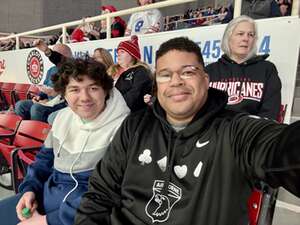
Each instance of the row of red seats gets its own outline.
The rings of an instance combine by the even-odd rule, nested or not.
[[[4,82],[0,82],[0,111],[11,109],[14,109],[15,103],[19,100],[31,99],[33,96],[38,94],[39,90],[37,86],[33,84],[15,83]]]
[[[31,120],[23,120],[20,116],[13,114],[0,114],[0,152],[2,160],[0,165],[1,169],[1,175],[5,173],[11,173],[12,183],[8,185],[0,183],[0,187],[1,186],[7,189],[14,190],[17,194],[18,185],[22,180],[26,172],[26,164],[31,164],[34,160],[36,153],[42,145],[48,134],[51,128],[49,124],[44,122]]]

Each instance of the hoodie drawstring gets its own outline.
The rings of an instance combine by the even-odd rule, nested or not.
[[[72,164],[69,171],[71,177],[74,181],[75,182],[75,186],[66,194],[63,200],[63,202],[65,202],[68,196],[74,191],[75,191],[78,186],[78,181],[76,179],[73,175],[73,169],[76,163],[80,158],[82,154],[84,151],[85,147],[87,144],[89,138],[92,132],[92,129],[91,131],[90,129],[87,137],[80,152],[75,159]]]

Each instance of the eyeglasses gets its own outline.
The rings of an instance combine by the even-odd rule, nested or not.
[[[199,67],[192,65],[185,65],[180,69],[176,71],[164,70],[157,72],[155,78],[158,83],[163,83],[170,82],[172,79],[175,72],[179,75],[180,79],[182,79],[184,80],[193,78],[198,75],[198,71],[199,71],[203,70]]]

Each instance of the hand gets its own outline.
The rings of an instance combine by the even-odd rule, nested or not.
[[[42,99],[44,100],[40,100],[36,103],[39,104],[44,104],[48,102],[50,100],[46,99]]]
[[[16,207],[16,212],[19,219],[19,220],[23,221],[27,219],[22,215],[22,209],[26,207],[27,208],[29,208],[32,215],[33,215],[36,210],[36,209],[38,205],[35,199],[35,193],[30,191],[29,192],[25,192],[21,198],[20,199]]]
[[[32,99],[33,104],[34,103],[38,103],[40,100],[40,96],[34,96]]]
[[[49,49],[47,44],[41,39],[37,39],[39,40],[34,41],[33,46],[37,47],[40,51],[44,52],[44,53]]]
[[[40,91],[48,95],[49,96],[56,96],[57,94],[54,90],[54,89],[48,86],[43,85],[38,87]]]
[[[31,217],[27,219],[22,221],[16,225],[47,225],[46,215],[40,215],[36,210]]]
[[[144,102],[149,105],[153,105],[152,104],[151,100],[152,96],[148,94],[147,94],[145,95],[144,96]]]

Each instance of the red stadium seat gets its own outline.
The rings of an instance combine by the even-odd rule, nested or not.
[[[15,105],[15,103],[19,100],[23,100],[27,99],[27,94],[29,89],[31,85],[30,84],[18,83],[15,86],[13,91],[12,94],[11,99],[12,97],[12,103],[14,107]]]
[[[22,120],[13,139],[13,141],[11,145],[0,143],[0,151],[2,155],[6,161],[10,169],[12,164],[12,160],[11,156],[13,151],[18,148],[36,148],[41,146],[46,138],[51,127],[52,126],[48,124],[40,121],[26,120]],[[3,187],[8,189],[12,189],[12,185],[6,185],[0,184]],[[16,173],[16,177],[19,177],[18,172],[17,170]],[[13,173],[12,175],[12,179],[14,177]]]
[[[1,87],[1,93],[2,101],[1,110],[8,110],[12,105],[12,100],[11,98],[12,92],[15,86],[15,83],[3,83]]]
[[[1,137],[0,141],[1,143],[12,144],[13,138],[22,119],[23,118],[19,116],[14,114],[0,114],[0,137]]]

